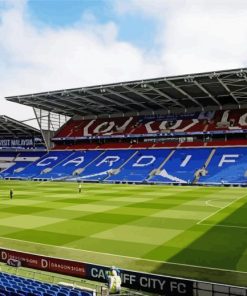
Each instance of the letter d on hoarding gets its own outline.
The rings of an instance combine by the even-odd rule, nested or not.
[[[2,251],[1,254],[1,259],[3,260],[7,260],[8,256],[6,252],[4,251]]]
[[[44,269],[48,268],[48,260],[44,259],[41,259],[41,267]]]

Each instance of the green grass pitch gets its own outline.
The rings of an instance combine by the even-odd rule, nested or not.
[[[162,274],[235,284],[245,286],[247,282],[247,190],[243,188],[162,186],[134,185],[82,184],[82,193],[78,193],[77,183],[0,181],[0,246],[13,249],[101,264],[114,265],[125,268]],[[9,188],[14,188],[14,200],[9,199]]]

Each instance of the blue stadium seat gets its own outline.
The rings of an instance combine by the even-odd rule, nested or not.
[[[54,293],[59,291],[59,287],[55,286],[51,286],[49,290],[49,291],[54,292]]]
[[[247,183],[247,148],[233,147],[235,148],[217,148],[207,168],[207,172],[206,176],[202,176],[199,180],[199,183],[216,184],[221,184],[219,183],[228,184],[226,183],[233,184],[240,184]]]
[[[27,167],[21,172],[18,175],[19,178],[24,179],[29,179],[33,178],[37,176],[42,179],[43,178],[42,173],[43,171],[51,169],[57,165],[62,161],[63,161],[69,157],[73,152],[69,151],[51,151]]]
[[[91,181],[118,182],[129,182],[172,183],[192,183],[195,179],[195,174],[198,170],[203,168],[211,153],[215,152],[206,169],[206,175],[200,176],[198,183],[215,184],[247,184],[247,148],[234,147],[230,148],[180,148],[172,150],[170,149],[139,149],[96,151],[97,150],[83,151],[51,151],[45,154],[45,152],[31,151],[18,153],[14,152],[9,153],[0,151],[0,158],[7,159],[13,165],[0,173],[0,178],[9,178],[43,180],[52,180],[65,179],[75,181]],[[34,159],[41,156],[41,159],[34,161],[26,161],[25,158]],[[8,280],[9,276],[3,276],[2,280]],[[167,162],[163,163],[169,154],[170,156]],[[0,283],[5,284],[1,280]],[[25,169],[18,171],[21,168]]]
[[[79,296],[82,294],[79,292],[75,291],[71,291],[69,295],[70,296]]]
[[[25,168],[33,162],[46,154],[46,152],[44,151],[37,151],[31,150],[33,151],[13,152],[4,152],[0,151],[0,161],[5,161],[9,162],[10,166],[6,169],[3,170],[0,174],[1,178],[13,178],[17,177],[18,173],[16,177],[14,172]]]
[[[74,172],[78,171],[83,168],[84,168],[91,162],[101,154],[103,152],[97,151],[76,151],[63,161],[58,164],[48,173],[41,176],[39,177],[42,177],[55,180],[64,179],[64,178],[72,176]],[[36,176],[36,178],[38,177],[40,176]]]
[[[136,151],[132,150],[109,150],[103,153],[90,164],[78,177],[78,179],[90,181],[99,181],[103,180],[108,177],[111,171],[112,170],[117,169],[123,165]]]
[[[137,182],[143,182],[148,178],[151,171],[158,168],[166,158],[172,150],[166,149],[161,150],[159,149],[153,149],[151,150],[143,150],[137,151],[131,159],[123,166],[118,174],[113,175],[106,179],[108,181],[123,181],[130,182],[128,181]]]
[[[17,171],[21,169],[23,169],[27,167],[27,166],[31,164],[31,162],[27,161],[17,161],[19,162],[15,162],[15,164],[11,166],[7,169],[1,172],[1,176],[2,174],[3,178],[7,178],[12,177],[14,178],[15,176],[18,177],[18,173],[14,173]]]
[[[198,169],[202,168],[209,156],[212,149],[205,148],[187,149],[179,149],[175,150],[175,152],[156,175],[149,180],[153,182],[164,183],[191,183],[195,177],[195,173]]]
[[[14,296],[26,296],[26,294],[25,293],[17,292],[11,292],[11,294],[9,295]]]
[[[57,296],[67,296],[67,294],[63,292],[59,292],[58,291]]]
[[[15,292],[17,291],[13,288],[9,286],[7,288],[6,286],[6,291],[9,292]]]
[[[30,279],[27,279],[20,277],[3,273],[0,273],[0,295],[9,296],[71,296],[92,296],[92,293],[85,291],[71,288],[63,286],[49,284]]]

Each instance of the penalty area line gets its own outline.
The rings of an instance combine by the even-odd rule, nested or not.
[[[205,201],[206,206],[208,206],[220,209],[222,208],[220,206],[216,206],[210,203],[212,202],[210,201],[214,202],[212,201],[216,201],[220,199],[214,199],[216,200],[213,199],[211,200],[209,200]]]
[[[200,225],[203,223],[201,222],[203,222],[210,218],[211,217],[215,215],[221,211],[225,209],[236,202],[247,196],[246,194],[245,194],[241,196],[236,199],[235,199],[229,203],[225,206],[222,207],[216,211],[210,214],[204,218],[200,220],[195,224]]]
[[[196,265],[180,263],[171,262],[159,260],[149,259],[131,256],[129,256],[114,254],[102,252],[79,249],[69,247],[57,246],[41,243],[26,241],[27,240],[22,240],[10,238],[0,237],[0,241],[2,239],[4,240],[20,242],[35,245],[50,247],[57,249],[70,250],[74,251],[81,252],[96,254],[105,256],[121,258],[131,260],[139,261],[143,261],[155,263],[160,263],[168,265],[179,266],[208,270],[225,272],[243,274],[247,274],[247,271],[241,271],[226,269],[213,267],[209,267]],[[32,254],[51,257],[51,256],[40,254],[30,252]],[[29,252],[24,251],[22,252],[27,253]],[[76,260],[74,259],[69,259],[74,261]],[[17,251],[19,250],[14,250]],[[64,259],[66,258],[61,258]]]
[[[220,224],[216,224],[204,223],[200,223],[200,225],[211,226],[219,227],[232,228],[243,229],[247,229],[247,226],[240,226],[234,225]]]

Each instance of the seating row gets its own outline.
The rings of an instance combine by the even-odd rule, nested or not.
[[[2,171],[0,174],[1,178],[18,179],[51,180],[90,181],[119,182],[172,183],[195,183],[218,184],[222,183],[237,184],[247,184],[247,148],[243,147],[206,148],[195,148],[161,149],[155,149],[143,150],[137,149],[115,150],[52,151],[49,152],[33,162],[26,163],[25,161],[21,161]]]
[[[55,284],[43,283],[39,281],[25,278],[0,272],[0,295],[3,296],[94,296],[93,290],[92,292],[79,289],[75,288],[71,288],[60,285]]]
[[[241,110],[232,110],[205,112],[197,112],[188,114],[176,115],[161,115],[139,116],[109,118],[87,119],[79,119],[78,116],[70,120],[56,133],[55,138],[74,138],[96,136],[125,135],[165,133],[170,133],[174,134],[179,133],[188,133],[230,131],[242,130],[247,128],[247,112],[246,108]]]

